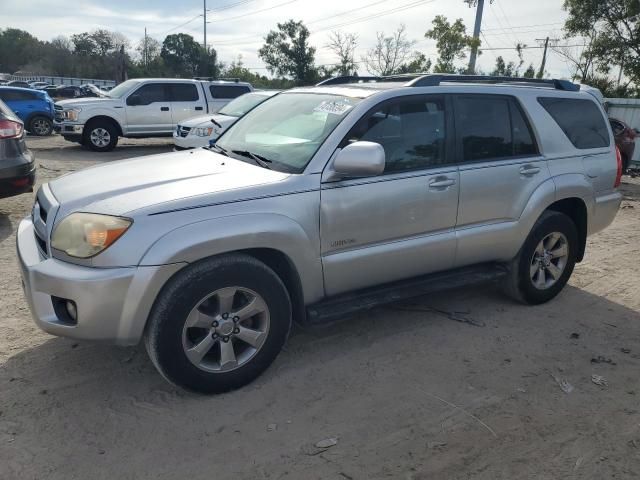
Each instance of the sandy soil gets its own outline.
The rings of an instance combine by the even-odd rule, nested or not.
[[[614,226],[590,239],[586,260],[577,267],[569,286],[554,302],[538,307],[518,306],[490,287],[461,290],[370,311],[329,327],[294,332],[286,349],[264,376],[240,391],[213,397],[196,396],[172,388],[155,371],[142,348],[124,349],[51,337],[35,328],[22,294],[14,250],[16,223],[31,210],[32,194],[0,201],[0,416],[0,479],[337,479],[632,479],[640,478],[640,180],[627,178],[623,187],[626,197]],[[38,156],[40,182],[100,161],[170,150],[168,141],[130,141],[109,155],[94,155],[54,137],[28,141]],[[609,385],[600,387],[591,381],[594,374],[604,377]],[[316,443],[335,438],[336,444],[323,450]],[[574,389],[568,394],[560,388],[567,381]]]

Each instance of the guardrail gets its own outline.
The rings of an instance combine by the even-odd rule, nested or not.
[[[85,84],[93,84],[99,87],[112,87],[116,85],[116,82],[112,80],[96,79],[73,77],[64,77],[44,75],[11,75],[6,79],[10,80],[29,81],[41,81],[56,85],[79,86]]]

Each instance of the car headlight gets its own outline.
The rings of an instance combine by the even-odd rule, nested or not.
[[[212,133],[214,129],[213,127],[199,127],[192,130],[195,134],[196,135],[200,137],[209,137]]]
[[[77,107],[72,109],[66,110],[64,112],[64,118],[71,121],[77,121],[79,116],[79,114],[82,110],[83,109]]]
[[[53,249],[63,252],[72,257],[85,258],[93,257],[106,249],[125,233],[132,223],[131,219],[106,215],[86,213],[73,213],[58,223],[53,232],[51,245]]]

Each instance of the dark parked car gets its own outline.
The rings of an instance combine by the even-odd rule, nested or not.
[[[56,89],[53,96],[60,98],[77,98],[83,96],[83,92],[81,87],[77,86],[61,86]]]
[[[33,155],[26,147],[24,124],[13,112],[9,107],[0,100],[0,198],[11,196],[33,191],[33,187],[35,180],[35,164]]]
[[[26,128],[32,135],[43,136],[50,135],[53,129],[54,109],[54,104],[50,97],[45,92],[37,90],[0,86],[0,99],[23,121]]]
[[[11,81],[7,83],[7,86],[23,88],[32,88],[30,84],[28,82],[24,81]]]
[[[611,118],[609,119],[615,138],[616,145],[619,149],[622,157],[623,172],[627,171],[634,153],[635,147],[635,139],[639,133],[636,130],[630,127],[621,120]]]

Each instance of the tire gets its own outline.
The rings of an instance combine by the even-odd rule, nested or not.
[[[118,130],[112,123],[105,121],[98,120],[98,121],[91,122],[84,128],[83,137],[83,145],[96,152],[106,152],[111,151],[116,147],[118,140]]]
[[[53,122],[49,118],[42,116],[38,115],[30,119],[28,129],[31,134],[37,136],[47,136],[52,134],[53,128]]]
[[[274,271],[251,256],[240,254],[232,254],[204,260],[187,267],[175,275],[162,290],[153,307],[145,333],[145,345],[150,358],[158,370],[169,382],[189,390],[205,394],[220,393],[236,389],[248,384],[266,370],[280,352],[288,337],[292,322],[292,309],[289,295],[282,281]],[[229,347],[234,353],[232,358],[229,353]]]
[[[572,274],[576,261],[578,249],[578,235],[576,227],[572,219],[563,213],[552,211],[545,211],[537,221],[516,258],[511,262],[508,276],[505,283],[506,294],[523,303],[533,305],[545,303],[557,296],[564,287]],[[566,251],[561,248],[564,244]]]

